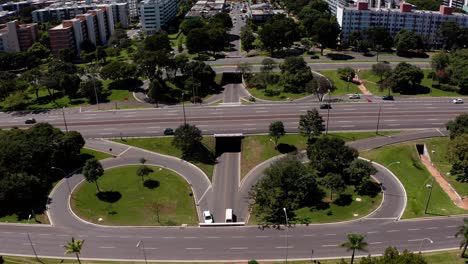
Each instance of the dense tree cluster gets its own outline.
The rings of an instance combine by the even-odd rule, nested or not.
[[[406,250],[400,252],[394,247],[388,247],[384,252],[383,256],[379,257],[373,257],[369,256],[361,258],[359,264],[397,264],[401,263],[412,264],[424,264],[428,263],[426,259],[420,254],[414,253],[410,251]]]
[[[0,132],[0,215],[4,215],[14,213],[18,213],[19,217],[26,218],[31,211],[40,212],[44,209],[46,202],[47,195],[53,183],[64,176],[60,170],[52,168],[59,168],[67,172],[71,172],[80,166],[80,151],[85,142],[81,135],[77,132],[72,132],[64,133],[48,124],[44,123],[40,123],[27,130],[14,129]]]
[[[276,15],[268,19],[262,27],[259,32],[259,36],[264,48],[272,54],[275,52],[280,51],[281,49],[290,47],[294,41],[299,40],[299,34],[297,30],[297,27],[293,19],[287,17],[283,14],[276,14]]]
[[[463,114],[456,117],[455,120],[449,121],[447,124],[447,128],[450,133],[450,142],[448,148],[447,154],[448,158],[452,165],[451,174],[453,176],[459,181],[463,183],[468,184],[468,114]]]
[[[214,53],[222,51],[227,46],[229,39],[228,31],[232,26],[232,22],[228,13],[220,13],[208,19],[199,18],[188,18],[183,21],[180,26],[181,31],[186,35],[186,45],[189,53],[197,53],[210,51]]]
[[[302,57],[287,57],[284,61],[280,66],[281,72],[282,73],[281,78],[282,83],[284,86],[284,91],[288,92],[297,93],[305,92],[306,88],[306,84],[312,80],[313,76],[311,71],[307,64]]]

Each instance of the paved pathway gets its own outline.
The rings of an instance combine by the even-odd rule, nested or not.
[[[424,155],[420,155],[421,162],[425,165],[426,168],[429,172],[434,178],[441,187],[447,194],[452,201],[459,207],[463,209],[468,210],[468,199],[463,199],[450,184],[447,180],[434,165],[428,157]]]

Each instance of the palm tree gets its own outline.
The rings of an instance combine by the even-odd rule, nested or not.
[[[455,233],[455,237],[462,236],[462,240],[460,244],[460,249],[463,248],[463,250],[461,256],[463,258],[467,249],[468,245],[468,218],[465,218],[464,220],[464,224],[460,226],[456,234]]]
[[[76,254],[76,255],[78,262],[78,263],[82,264],[81,263],[79,256],[79,255],[81,251],[84,240],[75,240],[73,236],[71,240],[72,241],[67,241],[67,245],[64,246],[66,250],[65,253],[66,254]]]
[[[348,251],[352,250],[351,264],[353,264],[356,249],[357,250],[366,251],[366,248],[368,244],[364,241],[365,237],[363,235],[356,233],[351,233],[347,235],[347,241],[341,244],[341,247],[345,247]]]

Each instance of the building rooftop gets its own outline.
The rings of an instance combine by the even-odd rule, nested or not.
[[[186,17],[210,17],[215,15],[218,13],[222,12],[225,6],[225,0],[200,0],[195,3],[192,7],[190,11],[186,14]]]

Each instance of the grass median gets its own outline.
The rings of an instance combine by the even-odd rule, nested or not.
[[[296,150],[300,151],[306,149],[307,145],[307,138],[298,134],[287,134],[279,139],[278,149],[275,149],[274,143],[269,135],[258,135],[245,137],[242,142],[241,165],[241,178],[243,179],[249,171],[259,164],[275,156]],[[347,132],[343,133],[330,133],[331,136],[337,137],[342,139],[345,141],[352,141],[374,137],[376,137],[375,132]],[[382,135],[386,135],[398,133],[397,131],[382,131]]]
[[[172,156],[179,158],[182,158],[182,152],[178,149],[172,145],[173,137],[160,137],[158,138],[141,138],[123,139],[125,140],[118,139],[114,139],[113,141],[129,145],[148,150],[154,152]],[[201,169],[209,178],[211,180],[213,174],[214,164],[209,163],[205,163],[198,161],[190,160],[188,161]],[[202,142],[207,150],[213,152],[215,149],[215,141],[213,137],[204,137]]]
[[[153,166],[149,166],[153,171],[144,180],[136,174],[137,166],[126,166],[106,170],[104,175],[98,181],[101,192],[98,193],[94,183],[83,182],[75,191],[71,200],[73,210],[82,218],[94,223],[109,225],[175,225],[185,224],[194,225],[198,223],[197,214],[190,186],[183,178],[172,171]]]
[[[388,146],[373,150],[360,153],[360,155],[371,160],[386,166],[397,161],[401,163],[392,165],[390,169],[399,179],[405,187],[408,199],[406,208],[402,218],[411,218],[433,216],[443,216],[468,213],[468,211],[459,208],[454,204],[436,181],[433,181],[432,193],[427,213],[424,212],[427,199],[429,194],[429,189],[425,186],[432,183],[432,177],[420,161],[415,144],[426,141],[411,142]]]

